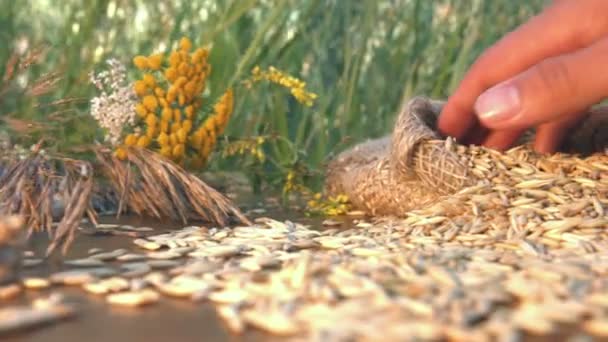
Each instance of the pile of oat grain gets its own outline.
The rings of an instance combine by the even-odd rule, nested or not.
[[[253,226],[222,228],[187,227],[173,232],[134,240],[137,251],[118,250],[108,252],[92,251],[87,258],[68,261],[71,270],[55,274],[47,279],[23,279],[25,288],[59,285],[75,285],[106,298],[109,304],[136,306],[155,303],[162,296],[212,303],[231,330],[239,334],[248,328],[260,329],[275,335],[322,341],[369,340],[448,340],[461,341],[518,340],[526,334],[547,335],[558,333],[563,326],[575,327],[580,334],[608,337],[608,216],[608,157],[600,155],[584,159],[556,155],[542,158],[521,147],[504,154],[482,148],[448,145],[458,151],[477,177],[486,179],[430,206],[408,213],[404,219],[362,220],[324,229],[266,218],[258,219]],[[99,229],[139,230],[133,227],[102,225]],[[25,263],[36,264],[31,256]]]

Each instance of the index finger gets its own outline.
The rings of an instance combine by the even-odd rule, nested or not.
[[[600,0],[562,0],[556,1],[541,13],[504,37],[480,56],[466,74],[460,84],[444,106],[438,121],[438,128],[443,134],[452,136],[459,140],[463,140],[476,121],[476,117],[473,108],[476,100],[485,90],[526,70],[543,59],[569,52],[586,46],[601,38],[604,33],[608,31],[608,24],[604,17],[608,7],[608,1]]]

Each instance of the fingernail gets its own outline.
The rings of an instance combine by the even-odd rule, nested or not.
[[[486,123],[496,124],[507,120],[515,116],[521,110],[521,102],[518,89],[514,86],[508,83],[504,83],[493,87],[484,92],[477,100],[474,107],[477,114],[482,121]]]

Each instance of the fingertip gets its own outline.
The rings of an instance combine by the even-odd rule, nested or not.
[[[449,114],[446,114],[446,112],[444,109],[439,116],[437,122],[437,130],[442,134],[448,136],[454,136],[453,131],[451,128],[452,126],[450,123]]]
[[[493,131],[488,134],[482,145],[485,147],[501,151],[507,150],[509,148],[516,142],[523,132],[523,130],[519,129],[511,129],[509,130]]]
[[[460,141],[465,138],[466,134],[473,125],[475,121],[474,115],[467,110],[460,106],[452,100],[448,100],[437,120],[437,127],[441,134],[452,137],[458,141]]]
[[[534,144],[534,150],[539,153],[549,154],[557,152],[560,148],[565,139],[566,132],[587,115],[587,112],[580,112],[578,113],[569,115],[564,119],[541,125],[536,129]]]
[[[556,152],[561,142],[561,137],[563,133],[561,129],[555,125],[549,124],[539,126],[536,130],[534,140],[533,149],[537,152],[543,154],[550,154]]]

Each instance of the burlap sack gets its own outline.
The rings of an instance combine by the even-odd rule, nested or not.
[[[329,163],[326,172],[325,192],[330,195],[344,194],[348,196],[353,207],[373,215],[403,215],[413,209],[427,205],[443,196],[457,191],[478,181],[469,171],[467,164],[462,161],[459,155],[446,147],[446,142],[435,129],[437,119],[444,102],[420,97],[416,97],[407,103],[399,114],[392,135],[362,143],[340,154]],[[587,117],[567,138],[562,147],[563,152],[587,154],[604,150],[608,145],[608,111],[602,108],[593,110]],[[530,142],[534,131],[529,131],[516,143],[523,144]]]

